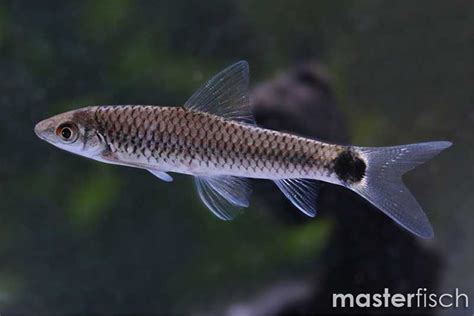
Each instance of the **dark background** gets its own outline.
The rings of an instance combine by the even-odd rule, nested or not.
[[[270,305],[293,293],[300,305],[282,311],[308,313],[320,310],[317,303],[330,304],[324,294],[331,283],[335,290],[356,289],[360,281],[368,288],[380,289],[388,285],[407,290],[406,282],[427,273],[427,283],[413,283],[440,292],[451,292],[456,287],[469,295],[474,305],[474,222],[473,218],[474,150],[474,10],[473,1],[311,1],[276,0],[250,1],[141,1],[111,0],[103,1],[0,1],[0,314],[132,313],[249,315],[253,313],[277,313],[272,307],[256,310],[267,297]],[[57,150],[36,138],[33,131],[35,122],[55,114],[83,106],[102,104],[137,104],[180,105],[209,77],[240,58],[249,61],[257,113],[262,125],[289,130],[332,141],[348,142],[364,146],[383,146],[431,140],[452,140],[455,146],[404,178],[432,221],[436,237],[428,242],[414,238],[351,194],[336,192],[326,194],[348,197],[323,208],[319,217],[309,221],[285,203],[289,218],[271,213],[284,199],[272,204],[271,196],[279,193],[258,183],[250,210],[233,222],[220,222],[199,202],[190,177],[177,175],[171,185],[139,170],[101,164]],[[261,105],[263,98],[274,90],[265,90],[265,83],[279,73],[276,83],[291,91],[292,74],[310,67],[318,80],[308,80],[312,90],[326,92],[330,100],[318,98],[301,108],[283,100],[296,123],[291,127],[264,120],[279,111]],[[471,314],[463,309],[435,311],[441,314]],[[375,277],[357,276],[358,263],[362,270],[374,272]],[[391,273],[389,283],[379,282],[387,272]],[[359,207],[362,219],[352,220]],[[334,110],[338,119],[329,120]],[[304,78],[295,84],[308,84]]]

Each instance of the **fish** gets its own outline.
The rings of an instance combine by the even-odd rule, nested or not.
[[[145,169],[158,178],[167,182],[173,181],[172,173],[186,174],[194,177],[197,191],[204,205],[221,220],[232,220],[250,205],[251,190],[250,179],[264,179],[273,181],[286,198],[298,209],[307,216],[314,217],[317,211],[317,199],[322,182],[340,185],[357,193],[405,229],[419,237],[428,239],[434,236],[433,229],[424,211],[402,181],[402,175],[425,162],[453,144],[448,141],[436,141],[386,147],[365,147],[327,143],[314,139],[259,127],[255,124],[249,98],[249,67],[247,61],[239,61],[218,73],[193,94],[183,106],[123,105],[101,105],[84,107],[53,116],[38,123],[33,130],[39,138],[63,150],[104,163]]]

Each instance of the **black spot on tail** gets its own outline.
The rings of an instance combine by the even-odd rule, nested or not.
[[[346,150],[337,156],[334,160],[334,170],[337,175],[341,181],[348,183],[353,183],[358,182],[363,179],[366,171],[366,164],[357,154],[350,150]]]

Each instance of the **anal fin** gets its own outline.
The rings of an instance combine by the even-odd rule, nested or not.
[[[314,217],[316,214],[316,201],[319,193],[320,181],[304,179],[281,179],[277,180],[273,180],[278,187],[289,200],[302,212],[310,217]]]

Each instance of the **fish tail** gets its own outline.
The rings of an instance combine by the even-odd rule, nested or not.
[[[349,161],[346,157],[340,161],[339,174],[344,175],[345,170],[347,179],[345,185],[366,199],[403,227],[422,238],[432,238],[434,234],[429,220],[416,200],[402,182],[402,175],[437,155],[443,150],[451,146],[452,142],[442,141],[437,141],[389,147],[351,147],[350,152],[360,158],[350,160],[349,174],[342,166]],[[359,172],[360,179],[347,177],[354,171]]]

